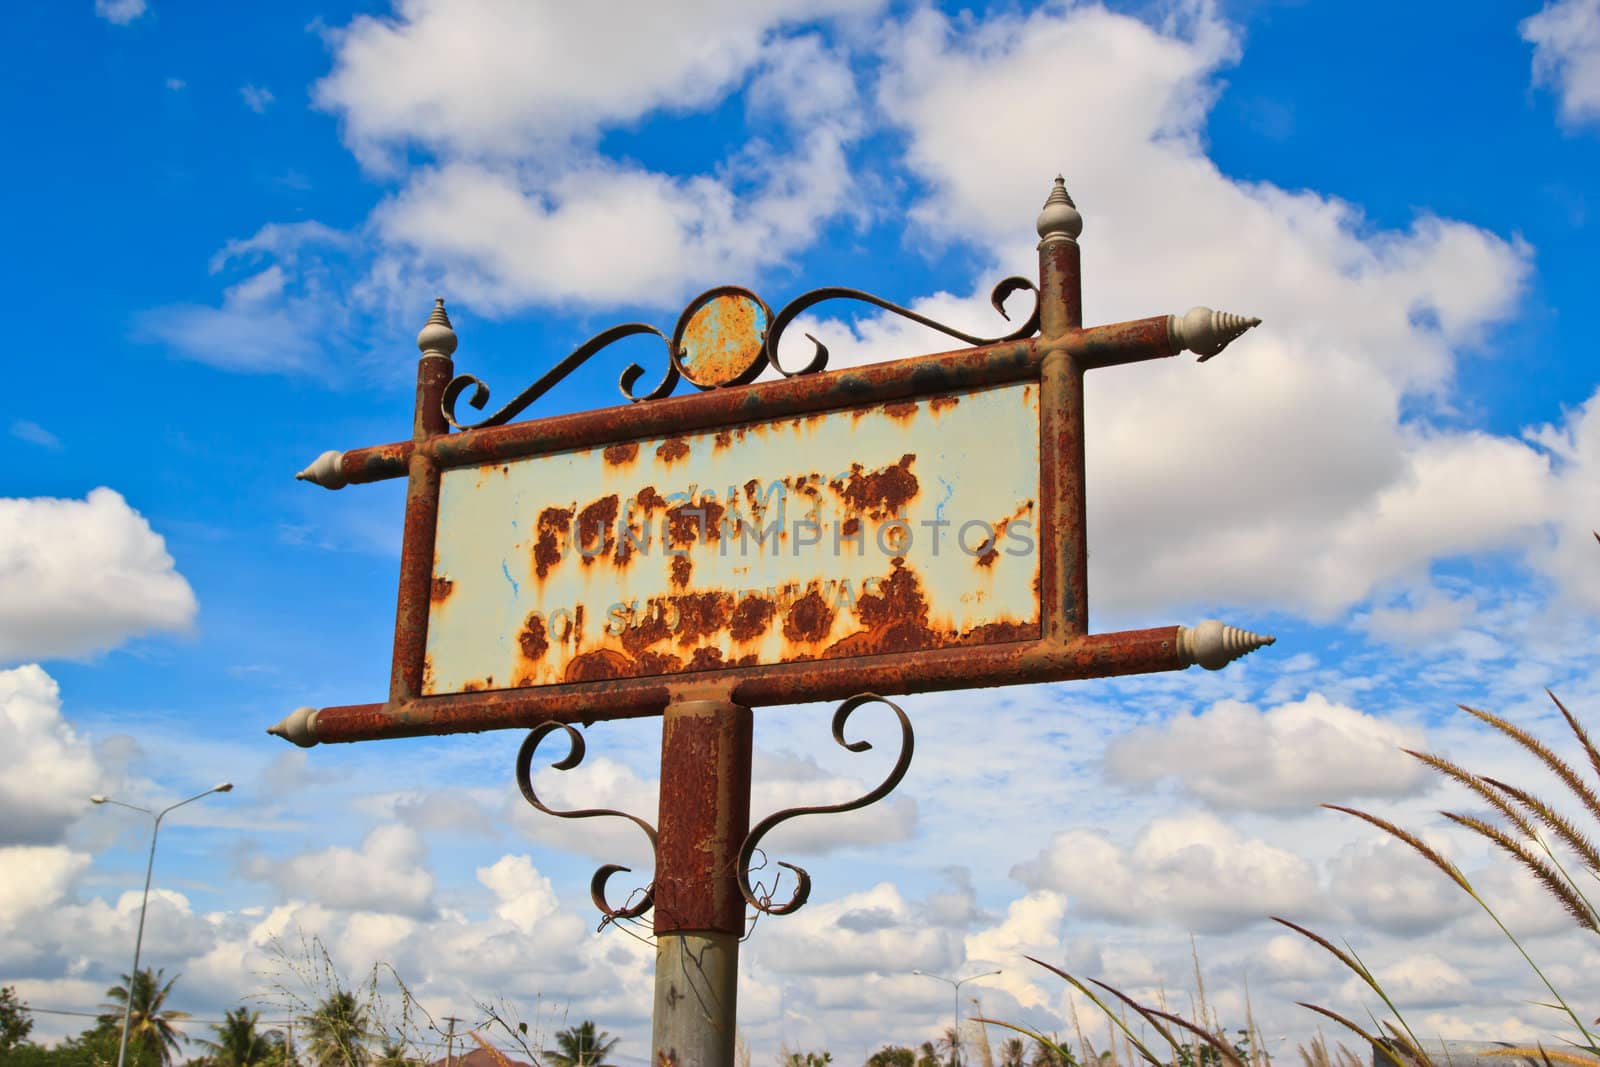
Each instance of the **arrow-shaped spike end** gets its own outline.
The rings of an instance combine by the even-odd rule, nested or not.
[[[1193,628],[1179,627],[1179,651],[1187,663],[1198,664],[1209,670],[1219,670],[1231,662],[1258,649],[1275,643],[1275,637],[1257,634],[1225,624],[1218,620],[1208,618]]]
[[[296,480],[307,481],[327,489],[336,490],[345,487],[349,482],[342,469],[343,452],[330,450],[323,453],[310,465],[296,475]]]
[[[1201,307],[1194,307],[1181,316],[1169,316],[1168,322],[1171,341],[1179,351],[1193,351],[1200,357],[1199,362],[1207,361],[1248,330],[1261,324],[1260,317],[1248,317]]]
[[[319,743],[314,733],[316,709],[311,707],[301,707],[291,713],[278,723],[268,728],[266,732],[284,739],[302,748],[312,747]]]

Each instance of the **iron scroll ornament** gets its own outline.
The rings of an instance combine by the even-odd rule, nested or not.
[[[828,300],[847,299],[869,304],[977,347],[1025,339],[1038,331],[1040,318],[1037,287],[1025,277],[1013,276],[1001,280],[991,292],[990,303],[1004,320],[1011,321],[1003,303],[1020,290],[1035,294],[1032,311],[1020,327],[1000,337],[984,338],[949,326],[864,291],[840,287],[823,287],[799,295],[775,314],[753,291],[735,286],[714,287],[691,301],[680,316],[671,338],[649,323],[620,323],[591,337],[496,412],[478,422],[462,423],[455,408],[464,393],[470,407],[482,411],[491,396],[488,386],[472,374],[459,375],[449,382],[440,401],[445,420],[458,431],[506,424],[602,350],[625,338],[647,334],[660,338],[667,345],[668,367],[654,387],[642,393],[635,388],[646,372],[638,363],[630,363],[620,375],[619,390],[631,403],[668,397],[683,377],[703,391],[753,382],[768,365],[789,379],[825,370],[830,350],[813,335],[805,334],[814,346],[812,357],[802,367],[790,371],[778,358],[779,344],[786,329],[804,312]],[[721,322],[725,318],[734,320],[728,327]]]
[[[751,863],[762,837],[783,822],[802,815],[843,813],[867,806],[885,797],[900,783],[909,768],[914,750],[914,734],[907,714],[890,700],[875,694],[865,693],[851,697],[838,706],[832,720],[832,732],[835,742],[851,752],[863,752],[873,747],[867,740],[847,742],[843,733],[846,722],[856,709],[867,703],[881,703],[888,706],[898,718],[901,731],[901,749],[894,765],[883,781],[874,789],[854,800],[834,805],[803,806],[782,810],[768,816],[749,831],[741,847],[737,861],[737,874],[740,891],[747,903],[764,913],[778,915],[793,913],[805,904],[811,890],[811,880],[807,871],[793,864],[778,860],[778,866],[792,871],[797,881],[796,889],[787,902],[772,904],[771,895],[758,893],[750,883]]]
[[[558,730],[565,730],[570,746],[568,755],[550,765],[557,770],[570,770],[581,763],[587,751],[582,735],[573,726],[563,723],[544,723],[533,728],[523,742],[519,750],[516,763],[516,779],[523,796],[531,806],[544,813],[561,818],[572,819],[614,815],[629,820],[641,828],[648,838],[654,857],[657,841],[657,831],[651,824],[640,818],[614,809],[587,809],[561,810],[551,808],[538,798],[531,783],[531,764],[535,751],[544,738]],[[648,912],[653,905],[653,886],[646,886],[638,902],[617,909],[610,905],[605,895],[605,885],[612,874],[631,871],[628,867],[617,864],[605,864],[596,870],[590,882],[591,899],[607,920],[636,919]]]

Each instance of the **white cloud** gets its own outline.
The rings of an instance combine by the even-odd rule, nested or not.
[[[153,631],[187,630],[198,608],[191,587],[177,571],[161,536],[115,491],[103,487],[92,490],[84,500],[41,498],[0,498],[0,661],[38,658],[83,656],[114,647],[133,636]]]
[[[757,187],[740,194],[729,180],[701,175],[679,178],[591,157],[557,173],[511,165],[456,161],[417,172],[403,190],[376,208],[371,223],[392,251],[471,305],[499,314],[535,303],[600,306],[634,302],[671,306],[714,281],[743,276],[778,262],[813,240],[819,220],[842,209],[851,181],[840,138],[824,128],[808,135],[798,156],[776,157],[766,150],[751,157]]]
[[[12,421],[9,432],[13,438],[56,451],[61,448],[61,442],[59,438],[37,422],[24,419],[17,419]]]
[[[56,842],[68,825],[82,815],[89,797],[101,779],[100,769],[89,746],[61,716],[59,688],[53,678],[35,664],[0,671],[0,809],[6,813],[0,824],[0,844]]]
[[[903,974],[913,969],[938,970],[951,956],[953,947],[948,933],[928,926],[893,884],[881,883],[867,890],[828,900],[813,900],[799,911],[774,922],[758,924],[763,932],[755,952],[764,965],[781,974],[824,976],[868,973]]]
[[[1381,836],[1376,842],[1345,845],[1329,863],[1331,898],[1347,907],[1363,927],[1405,936],[1437,931],[1473,909],[1471,899],[1439,869],[1404,842]],[[1448,856],[1447,841],[1429,839],[1429,846]]]
[[[426,845],[414,829],[398,825],[381,825],[367,832],[358,851],[341,845],[305,852],[286,859],[258,856],[245,865],[252,876],[276,883],[286,894],[314,898],[323,906],[348,911],[370,911],[388,914],[419,916],[430,912],[434,881],[426,862]]]
[[[239,91],[242,99],[246,107],[257,114],[264,114],[275,99],[274,95],[268,88],[248,84],[241,87]]]
[[[542,922],[558,913],[559,905],[549,879],[534,868],[531,858],[526,855],[506,855],[491,866],[478,868],[476,874],[479,881],[493,892],[498,900],[496,915],[526,934],[533,934]]]
[[[1272,914],[1303,917],[1322,908],[1313,870],[1304,859],[1259,839],[1249,839],[1212,815],[1199,813],[1152,820],[1126,848],[1094,830],[1073,830],[1055,835],[1035,860],[1020,865],[1011,873],[1031,889],[1051,889],[1068,894],[1074,912],[1145,927],[1169,925],[1205,933],[1239,930]]]
[[[1559,92],[1562,121],[1573,124],[1600,119],[1600,0],[1551,0],[1538,13],[1523,20],[1518,27],[1522,39],[1534,45],[1533,76],[1535,84],[1552,86]]]
[[[146,0],[95,0],[94,9],[97,16],[117,25],[127,25],[145,13],[147,9]]]
[[[1104,756],[1109,776],[1122,783],[1144,784],[1175,777],[1189,794],[1221,808],[1273,811],[1307,810],[1319,803],[1345,802],[1362,796],[1399,797],[1418,792],[1426,778],[1418,763],[1398,749],[1403,746],[1417,749],[1423,743],[1420,732],[1330,701],[1315,692],[1300,700],[1263,711],[1232,699],[1216,703],[1198,716],[1176,715],[1160,726],[1138,728],[1111,740]]]
[[[1515,310],[1532,251],[1480,228],[1423,214],[1404,230],[1375,231],[1356,207],[1329,197],[1229,179],[1203,154],[1204,124],[1220,71],[1239,51],[1234,31],[1199,3],[1182,31],[1167,34],[1098,6],[1051,9],[961,26],[925,11],[894,36],[880,102],[908,137],[907,159],[930,191],[913,206],[920,242],[964,238],[1011,272],[1034,260],[1031,224],[1053,173],[1062,168],[1083,215],[1084,302],[1090,324],[1178,311],[1196,303],[1262,316],[1266,323],[1204,368],[1182,358],[1090,374],[1087,408],[1091,588],[1101,611],[1118,619],[1182,605],[1258,604],[1328,619],[1385,583],[1413,576],[1442,556],[1506,547],[1530,548],[1554,507],[1546,458],[1517,440],[1439,431],[1402,410],[1438,411],[1458,353]],[[854,356],[836,343],[842,361],[890,355],[876,346]]]
[[[7,874],[0,882],[0,926],[12,927],[25,917],[36,915],[57,903],[76,879],[89,865],[91,858],[62,846],[15,846],[0,848],[0,866]]]
[[[342,117],[345,141],[368,166],[384,166],[384,152],[415,143],[449,157],[521,159],[570,141],[591,141],[601,130],[664,109],[693,109],[715,102],[763,58],[765,35],[781,24],[877,9],[881,0],[724,0],[670,7],[633,0],[607,5],[529,5],[513,0],[401,0],[394,18],[361,16],[329,36],[335,50],[334,70],[313,89],[315,104]],[[470,80],[457,76],[462,69],[475,72]]]

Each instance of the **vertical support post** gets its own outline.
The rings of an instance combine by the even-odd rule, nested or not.
[[[735,1045],[739,941],[744,931],[745,904],[737,881],[737,857],[748,829],[753,719],[750,709],[725,699],[673,700],[664,711],[654,911],[657,951],[652,1029],[652,1067],[733,1067]]]
[[[1087,633],[1088,620],[1083,403],[1083,367],[1065,351],[1056,348],[1045,357],[1041,370],[1041,478],[1051,488],[1043,495],[1047,507],[1041,517],[1048,544],[1041,589],[1046,639],[1063,642]],[[1036,223],[1039,235],[1041,344],[1045,346],[1082,327],[1081,263],[1078,241],[1083,222],[1059,175]]]
[[[395,637],[389,698],[391,708],[419,696],[423,684],[426,634],[437,523],[440,471],[425,449],[418,448],[410,454]],[[416,340],[420,352],[412,439],[419,443],[449,430],[441,408],[443,392],[454,373],[452,355],[458,343],[440,297]]]

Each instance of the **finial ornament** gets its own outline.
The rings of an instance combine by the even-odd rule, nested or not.
[[[1205,362],[1249,329],[1259,325],[1262,320],[1257,317],[1247,317],[1197,306],[1182,315],[1168,315],[1169,334],[1174,345],[1180,351],[1193,351],[1200,356],[1199,362]]]
[[[309,466],[296,475],[297,480],[307,481],[327,489],[336,490],[345,487],[349,482],[343,471],[343,452],[331,450],[324,452]]]
[[[1262,647],[1276,643],[1274,637],[1257,634],[1225,624],[1215,619],[1206,619],[1193,628],[1180,626],[1178,634],[1179,652],[1188,663],[1196,663],[1209,670],[1220,670],[1228,663]]]
[[[1075,241],[1082,232],[1083,220],[1065,187],[1063,176],[1058,175],[1036,222],[1036,228],[1041,240],[1041,245],[1060,240]]]
[[[417,344],[423,355],[439,355],[449,358],[457,348],[458,340],[445,309],[443,297],[439,297],[435,300],[435,305],[424,326],[417,336]]]
[[[282,738],[304,748],[319,744],[314,732],[314,725],[317,709],[310,707],[301,707],[291,713],[278,723],[267,729],[268,733]]]

